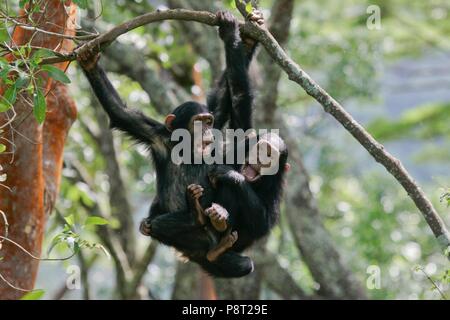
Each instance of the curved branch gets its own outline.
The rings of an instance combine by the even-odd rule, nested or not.
[[[172,20],[195,21],[212,26],[217,25],[216,15],[212,13],[204,11],[195,11],[183,9],[173,9],[169,10],[158,10],[136,17],[113,28],[107,32],[101,34],[93,40],[89,41],[69,54],[57,57],[51,57],[43,60],[40,64],[50,64],[65,61],[71,61],[76,59],[77,53],[85,47],[92,48],[95,50],[101,51],[117,38],[122,35],[134,29],[150,23],[166,20]]]
[[[441,218],[427,197],[398,159],[385,150],[384,146],[377,141],[334,99],[288,56],[265,26],[259,26],[251,22],[240,25],[241,32],[259,41],[265,48],[274,61],[285,71],[291,80],[297,83],[311,96],[322,105],[325,111],[330,114],[367,150],[375,160],[383,165],[396,179],[400,183],[419,209],[436,237],[444,249],[450,248],[450,234]],[[180,9],[157,11],[145,14],[117,26],[87,43],[64,58],[66,60],[74,60],[78,52],[85,47],[101,50],[121,35],[140,26],[150,23],[165,20],[177,20],[194,21],[213,26],[218,24],[215,14],[203,11],[195,11]],[[44,63],[53,63],[62,60],[48,60]],[[57,57],[49,59],[62,59]]]

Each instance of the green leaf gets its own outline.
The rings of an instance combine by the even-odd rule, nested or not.
[[[42,298],[45,293],[45,291],[40,289],[38,290],[34,290],[29,292],[22,297],[21,300],[38,300]]]
[[[86,220],[84,225],[86,226],[93,225],[104,225],[109,224],[109,221],[101,217],[88,217]]]
[[[40,62],[41,64],[41,62],[43,58],[47,58],[55,56],[54,52],[50,50],[45,48],[42,48],[35,51],[34,52],[29,62],[31,66],[37,67]]]
[[[69,226],[73,226],[75,223],[75,219],[73,214],[70,215],[66,217],[64,217],[64,218],[66,222]]]
[[[0,42],[9,42],[10,40],[10,38],[7,28],[6,29],[3,25],[1,28],[0,26]]]
[[[34,107],[33,109],[34,115],[39,124],[41,124],[44,122],[46,113],[46,101],[41,89],[36,87],[34,95]]]
[[[22,74],[17,78],[15,86],[19,89],[27,86],[29,82],[29,79],[27,75],[26,74]]]
[[[16,100],[17,94],[17,89],[16,85],[13,85],[5,92],[4,97],[10,104],[14,104]]]
[[[47,255],[51,255],[50,254],[55,247],[60,243],[62,242],[62,238],[63,239],[61,234],[57,234],[52,240],[47,251]]]
[[[45,65],[43,66],[42,66],[41,70],[46,71],[50,77],[56,80],[65,84],[71,83],[70,82],[70,80],[64,72],[58,68],[52,65]]]
[[[8,79],[8,75],[11,68],[4,67],[6,68],[1,68],[0,71],[0,77],[5,83]]]
[[[32,56],[33,59],[40,58],[46,58],[54,56],[54,52],[49,49],[45,48],[42,48],[35,51]]]
[[[246,4],[245,9],[245,10],[247,13],[251,13],[253,11],[253,7],[251,1],[250,1]]]
[[[22,10],[23,9],[26,3],[30,1],[28,0],[20,0],[19,2],[19,6]]]
[[[6,150],[6,146],[4,144],[0,144],[0,153],[2,153]]]
[[[0,112],[8,111],[15,102],[17,97],[17,89],[15,84],[14,84],[7,89],[3,97],[0,102]]]

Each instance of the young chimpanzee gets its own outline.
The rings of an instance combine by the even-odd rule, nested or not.
[[[167,116],[164,124],[148,117],[140,112],[126,107],[108,79],[104,71],[97,63],[98,56],[87,48],[79,53],[79,62],[97,97],[110,118],[111,127],[123,131],[149,148],[154,162],[157,179],[157,192],[151,207],[149,217],[141,223],[141,232],[157,239],[163,243],[174,247],[192,260],[197,262],[206,270],[214,275],[236,277],[246,275],[254,268],[250,259],[233,252],[223,254],[217,260],[217,265],[206,260],[206,253],[218,243],[215,233],[196,223],[192,215],[193,212],[188,204],[199,194],[191,191],[187,202],[185,191],[187,186],[194,184],[205,186],[198,204],[206,208],[212,203],[212,189],[209,183],[207,164],[177,164],[171,161],[171,152],[176,143],[170,140],[172,131],[180,128],[187,129],[193,134],[192,130],[194,121],[202,121],[203,142],[201,151],[206,153],[212,140],[211,128],[222,128],[227,118],[219,113],[224,112],[233,117],[231,102],[237,109],[242,105],[251,107],[252,99],[247,73],[248,61],[239,33],[238,22],[229,12],[217,12],[219,34],[225,45],[227,68],[219,85],[227,89],[216,91],[207,106],[194,102],[183,103]],[[219,120],[214,125],[214,116]]]
[[[212,206],[204,211],[205,215],[209,216],[212,224],[217,231],[226,231],[224,238],[215,248],[209,251],[207,257],[209,261],[214,261],[229,249],[232,244],[232,251],[241,252],[247,248],[256,240],[268,234],[278,219],[281,194],[283,187],[285,172],[289,170],[288,157],[288,150],[283,140],[276,133],[266,133],[257,138],[258,142],[252,146],[244,163],[238,171],[233,166],[221,165],[215,165],[209,173],[211,182],[216,190]],[[199,215],[203,210],[198,202],[194,201],[193,206]],[[263,171],[269,166],[273,166],[274,171],[270,172],[276,174],[268,174]],[[257,161],[248,161],[252,154]],[[230,235],[234,243],[230,243]],[[193,189],[202,187],[197,186]]]

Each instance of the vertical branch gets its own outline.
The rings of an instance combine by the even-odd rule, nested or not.
[[[109,191],[108,191],[110,207],[112,216],[117,217],[120,223],[120,230],[118,234],[122,246],[128,258],[129,263],[133,264],[135,253],[135,231],[131,206],[128,199],[126,189],[123,182],[120,165],[119,165],[114,145],[113,134],[109,127],[109,121],[107,116],[103,109],[98,104],[94,97],[90,102],[95,105],[93,108],[96,121],[99,127],[99,132],[96,141],[105,161],[105,172],[108,177],[109,185]]]

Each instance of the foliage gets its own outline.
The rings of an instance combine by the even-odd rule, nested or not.
[[[44,296],[45,292],[44,290],[34,290],[24,295],[21,299],[22,300],[39,300]]]
[[[450,119],[450,103],[443,103],[439,104],[430,104],[413,108],[405,112],[399,120],[390,120],[382,118],[373,121],[368,127],[368,129],[376,139],[385,140],[391,140],[405,138],[427,139],[439,137],[450,137],[450,129],[449,125]]]
[[[78,230],[82,230],[89,226],[104,225],[108,224],[108,221],[106,219],[99,217],[89,217],[85,220],[83,224],[79,225],[76,224],[75,215],[70,215],[64,218],[65,222],[63,230],[52,238],[48,251],[48,255],[58,244],[64,244],[75,253],[78,253],[80,249],[84,248],[91,249],[99,249],[103,251],[108,258],[109,254],[103,245],[83,239],[77,231]]]

